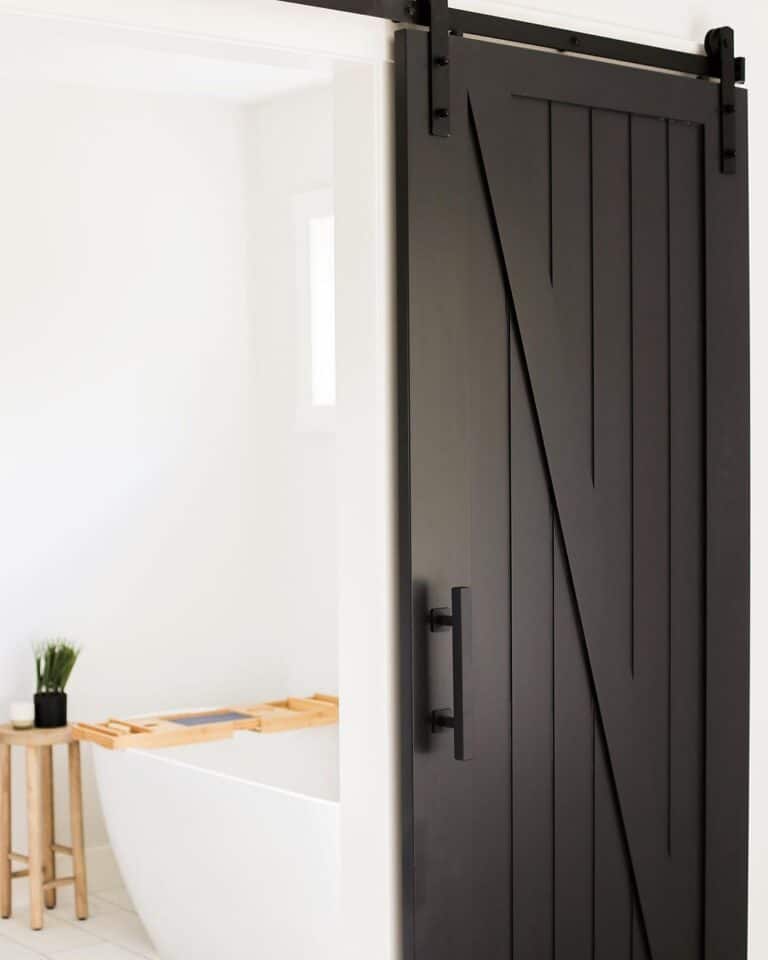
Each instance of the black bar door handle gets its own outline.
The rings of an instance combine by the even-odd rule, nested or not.
[[[451,608],[435,608],[430,611],[429,621],[432,632],[452,629],[453,693],[453,712],[447,709],[432,711],[432,731],[448,728],[453,730],[455,759],[461,761],[470,760],[472,755],[473,714],[472,683],[472,657],[473,653],[471,596],[469,587],[454,587],[451,591]]]

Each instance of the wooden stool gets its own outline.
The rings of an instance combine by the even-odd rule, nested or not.
[[[71,728],[17,730],[8,725],[0,725],[0,917],[9,918],[12,908],[12,879],[29,877],[30,899],[30,925],[35,931],[43,928],[43,905],[50,909],[56,906],[56,890],[58,886],[75,885],[75,911],[78,919],[88,919],[88,907],[82,807],[80,744],[73,739]],[[29,833],[29,850],[26,856],[11,850],[11,749],[14,745],[26,748],[27,810]],[[71,847],[58,844],[55,839],[55,831],[52,747],[60,744],[68,744],[71,833]],[[69,855],[73,862],[73,876],[56,878],[56,854]],[[24,865],[23,869],[13,870],[14,860]]]

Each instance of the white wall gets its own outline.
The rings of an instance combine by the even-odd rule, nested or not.
[[[6,265],[0,309],[3,348],[0,354],[0,436],[5,455],[1,524],[12,550],[2,551],[1,700],[30,697],[32,690],[31,642],[52,634],[64,634],[85,646],[70,688],[72,715],[97,717],[116,708],[131,713],[156,703],[218,696],[222,672],[207,638],[211,630],[244,633],[231,614],[247,584],[242,578],[224,580],[220,604],[213,599],[205,566],[239,547],[232,500],[243,500],[236,462],[247,409],[247,322],[242,272],[244,222],[239,212],[243,190],[237,109],[233,105],[45,85],[0,91],[0,114],[13,132],[13,146],[0,158],[0,201],[7,212],[0,234],[0,254]],[[95,844],[104,837],[88,792],[88,839]],[[227,337],[211,321],[211,313],[226,316]],[[198,686],[213,671],[211,695]],[[20,841],[25,822],[18,815],[15,834]],[[196,164],[188,163],[191,151],[202,153]],[[21,800],[22,779],[17,775],[16,797]]]
[[[0,310],[0,445],[4,452],[0,523],[7,549],[0,553],[0,703],[32,696],[32,641],[63,634],[84,646],[70,689],[71,716],[92,719],[184,705],[237,703],[338,688],[335,432],[299,425],[305,333],[297,299],[295,196],[333,183],[333,101],[330,83],[252,106],[197,97],[58,86],[47,82],[21,89],[0,89],[0,116],[9,138],[0,158],[0,259],[4,263]],[[89,787],[86,803],[90,844],[104,840],[97,804]],[[17,764],[17,811],[23,811],[21,765]],[[23,846],[24,819],[15,817],[16,839]]]

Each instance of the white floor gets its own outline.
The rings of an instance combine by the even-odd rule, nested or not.
[[[54,910],[46,910],[44,919],[45,925],[43,931],[32,931],[29,927],[27,908],[21,905],[11,919],[0,919],[0,960],[134,960],[138,957],[157,960],[157,955],[124,889],[120,887],[89,894],[90,919],[79,922],[74,916],[73,895],[70,888],[59,890],[59,903]]]

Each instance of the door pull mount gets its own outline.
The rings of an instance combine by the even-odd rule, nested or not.
[[[473,707],[471,690],[472,670],[472,618],[470,589],[466,587],[454,587],[451,591],[451,608],[432,608],[429,613],[429,624],[431,632],[452,631],[453,689],[453,711],[446,708],[433,710],[431,714],[432,732],[436,733],[446,729],[454,730],[454,755],[456,760],[463,761],[471,759],[472,750]]]

